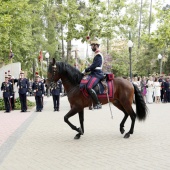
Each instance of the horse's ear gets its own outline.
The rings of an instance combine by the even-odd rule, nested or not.
[[[54,66],[56,63],[56,61],[54,57],[52,60],[52,65]]]

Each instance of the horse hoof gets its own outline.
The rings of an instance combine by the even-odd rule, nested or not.
[[[121,129],[120,130],[121,134],[124,134],[125,130],[123,128]]]
[[[76,139],[80,139],[81,136],[82,135],[78,134],[73,138]]]
[[[81,128],[79,126],[78,130],[81,135],[83,135],[83,132]]]
[[[129,132],[128,134],[127,132],[124,137],[125,138],[129,138],[130,136]]]

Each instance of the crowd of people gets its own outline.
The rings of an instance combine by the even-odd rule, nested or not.
[[[5,113],[9,113],[10,111],[15,109],[15,95],[14,86],[17,86],[20,101],[21,105],[21,112],[27,112],[27,96],[30,95],[34,95],[35,97],[36,108],[36,112],[41,112],[43,109],[43,103],[44,95],[47,95],[48,93],[48,89],[46,88],[47,86],[45,84],[44,79],[41,79],[41,78],[36,71],[35,80],[33,81],[29,81],[25,76],[24,71],[21,70],[19,79],[14,79],[11,74],[10,71],[6,72],[5,73],[5,80],[1,85],[1,90],[3,94],[4,103],[5,107]],[[60,79],[57,83],[53,83],[53,86],[50,86],[49,91],[49,96],[52,96],[53,100],[54,111],[59,111],[60,101],[60,93],[62,93],[62,83]]]
[[[37,112],[41,112],[43,109],[43,101],[44,95],[47,95],[52,96],[53,100],[54,111],[59,111],[60,103],[60,95],[62,92],[62,84],[61,80],[60,80],[52,85],[51,85],[49,90],[49,94],[48,95],[48,90],[46,87],[44,79],[40,79],[42,78],[36,73],[34,81],[29,81],[26,77],[25,79],[24,71],[21,70],[19,79],[13,79],[12,76],[9,71],[5,73],[5,80],[1,85],[1,91],[3,92],[3,96],[5,108],[5,112],[10,112],[10,111],[15,109],[15,95],[14,88],[15,82],[18,89],[19,97],[21,105],[21,112],[27,112],[27,97],[28,95],[32,96],[33,95],[35,96],[36,110]],[[137,85],[144,99],[145,103],[151,104],[152,103],[170,103],[170,79],[169,77],[161,76],[152,76],[146,77],[142,76],[144,77],[133,77],[132,79],[132,83]],[[129,77],[128,80],[130,81]]]
[[[144,77],[133,77],[132,82],[137,85],[141,92],[145,102],[149,104],[154,103],[152,102],[159,103],[169,103],[170,101],[170,79],[169,77],[161,76],[152,76],[146,77],[142,76]]]

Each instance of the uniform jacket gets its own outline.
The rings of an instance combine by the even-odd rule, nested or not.
[[[44,85],[41,81],[37,82],[35,82],[37,81],[33,82],[32,87],[33,92],[34,91],[35,96],[40,96],[44,95]]]
[[[93,62],[89,67],[85,69],[85,72],[91,72],[90,75],[90,76],[99,78],[100,79],[104,78],[104,75],[102,71],[102,68],[101,69],[97,69],[97,68],[102,67],[103,64],[103,58],[101,54],[99,53],[97,53],[94,58],[93,61]]]
[[[58,82],[57,80],[56,86],[52,88],[51,93],[53,95],[60,95],[60,94],[62,91],[62,83],[60,79]]]
[[[3,97],[7,98],[11,96],[12,96],[12,83],[9,82],[5,83],[7,82],[3,82],[1,86],[1,91],[3,91]]]
[[[18,93],[19,92],[21,94],[26,94],[28,91],[29,87],[29,83],[28,79],[24,78],[22,79],[20,78],[17,83],[17,85],[19,89]]]
[[[9,81],[12,85],[12,90],[14,94],[14,84],[19,81],[16,79],[10,79]]]
[[[164,90],[169,92],[170,90],[170,82],[166,82],[168,81],[164,82]]]

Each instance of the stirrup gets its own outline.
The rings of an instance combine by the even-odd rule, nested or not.
[[[100,104],[98,104],[94,106],[94,109],[101,109],[102,107],[102,105]]]

